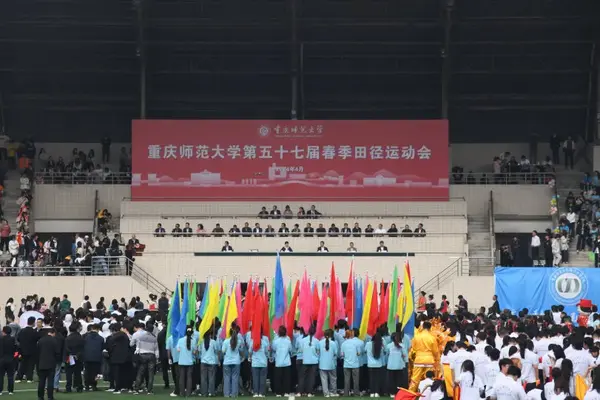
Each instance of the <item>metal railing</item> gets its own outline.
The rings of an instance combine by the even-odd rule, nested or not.
[[[116,265],[122,268],[123,274],[129,276],[144,287],[150,292],[156,294],[164,292],[171,295],[172,291],[168,287],[154,277],[148,272],[137,264],[132,260],[124,256],[107,256],[105,257],[92,257],[94,258],[102,259],[97,261],[100,263],[106,263],[109,265]]]
[[[125,232],[121,231],[120,234],[125,237],[133,235],[137,237],[143,236],[168,237],[180,237],[186,239],[195,238],[199,238],[203,239],[208,238],[251,238],[255,237],[270,238],[342,238],[351,240],[353,238],[397,238],[414,238],[437,237],[445,237],[451,235],[468,235],[463,232],[456,232],[432,233],[428,232],[424,234],[414,233],[389,233],[381,234],[367,233],[353,234],[329,233],[294,233],[296,232],[281,233],[277,232],[269,233],[264,232],[259,234],[251,233],[232,233],[226,232],[220,233],[216,232],[190,233],[179,233],[167,232],[161,233],[153,232]]]
[[[35,183],[38,184],[113,184],[124,184],[128,185],[131,184],[131,173],[111,172],[112,173],[94,172],[65,172],[43,171],[35,172]]]
[[[415,293],[423,291],[427,293],[434,292],[440,289],[444,285],[448,282],[454,279],[454,278],[463,274],[463,258],[459,258],[453,262],[428,281],[421,286]]]
[[[0,272],[0,276],[16,276],[20,277],[31,276],[119,276],[125,275],[125,269],[118,265],[110,265],[107,261],[101,262],[98,260],[93,260],[91,266],[64,265],[56,266],[49,265],[39,266],[34,265],[9,267],[2,268]]]
[[[490,245],[490,257],[493,257],[495,252],[496,247],[495,230],[495,221],[494,204],[493,191],[490,191],[489,207],[488,212],[489,223]]]
[[[486,185],[499,184],[499,185],[522,184],[527,184],[542,185],[546,184],[555,177],[555,172],[526,172],[504,173],[496,174],[492,172],[489,173],[477,172],[474,173],[450,174],[450,184]]]

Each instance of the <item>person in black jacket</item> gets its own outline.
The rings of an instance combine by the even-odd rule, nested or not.
[[[114,333],[110,336],[110,342],[107,342],[107,351],[108,349],[112,375],[115,381],[115,392],[126,390],[127,386],[131,386],[133,380],[128,367],[131,362],[131,358],[129,346],[130,341],[128,335],[124,332],[120,324],[117,323],[110,327]]]
[[[50,329],[47,334],[40,339],[37,344],[37,352],[39,356],[38,361],[38,375],[39,379],[38,388],[38,399],[44,399],[44,389],[47,385],[47,394],[48,400],[54,400],[54,377],[56,365],[62,356],[57,342],[55,338],[55,329]]]
[[[13,360],[16,347],[15,339],[11,335],[12,328],[5,326],[2,330],[2,336],[0,339],[0,393],[2,393],[4,388],[4,375],[7,376],[9,394],[12,394],[14,390],[14,364]]]
[[[97,386],[96,377],[100,372],[103,355],[102,354],[104,343],[104,339],[98,334],[99,326],[95,324],[91,326],[91,331],[86,334],[85,337],[84,352],[83,357],[85,364],[85,386],[86,390],[98,391]]]
[[[169,376],[169,356],[166,348],[167,328],[166,319],[163,323],[163,329],[158,333],[157,338],[158,345],[159,349],[159,356],[163,379],[165,389],[169,389],[170,385]]]
[[[73,322],[69,328],[69,334],[65,340],[65,351],[67,360],[66,365],[66,392],[70,393],[73,387],[78,392],[83,392],[83,387],[81,374],[83,367],[84,340],[79,332],[81,325],[77,322]]]
[[[20,331],[17,338],[21,357],[21,361],[17,377],[16,384],[26,377],[28,382],[29,383],[33,382],[33,374],[37,350],[37,344],[39,336],[37,331],[33,328],[36,321],[36,317],[29,317],[27,321],[27,326]]]

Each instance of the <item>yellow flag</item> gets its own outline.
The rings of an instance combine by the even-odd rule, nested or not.
[[[237,291],[233,290],[229,300],[229,303],[226,315],[226,321],[224,326],[226,338],[230,338],[230,329],[232,324],[238,317],[238,312],[236,296],[236,292]]]
[[[362,317],[359,330],[359,339],[365,340],[367,334],[369,323],[370,313],[374,287],[373,286],[373,282],[369,281],[366,294]]]
[[[200,339],[210,329],[218,312],[219,302],[219,288],[216,284],[212,284],[209,289],[208,303],[206,309],[205,315],[199,327]]]
[[[402,324],[403,328],[404,328],[412,317],[414,312],[414,295],[412,291],[412,284],[409,272],[408,266],[405,264],[404,276],[402,292],[403,303],[404,307],[402,320]]]

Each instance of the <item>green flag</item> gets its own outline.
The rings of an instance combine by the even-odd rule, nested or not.
[[[323,331],[330,329],[332,329],[332,326],[330,320],[330,310],[331,304],[329,296],[327,299],[327,313],[325,314],[325,318],[323,326]]]
[[[275,296],[274,289],[275,287],[274,278],[272,278],[271,293],[269,308],[269,318],[271,322],[272,324],[272,322],[275,317]],[[276,330],[276,328],[273,329]]]
[[[389,298],[388,316],[387,323],[388,330],[390,333],[395,332],[396,322],[397,307],[398,287],[398,271],[397,266],[395,266],[393,276]]]
[[[197,295],[197,289],[196,282],[190,283],[190,292],[188,298],[188,302],[187,317],[188,325],[192,321],[196,322],[196,315],[197,309],[196,311]]]
[[[219,307],[218,316],[219,320],[223,323],[223,320],[225,313],[227,302],[227,297],[228,297],[226,288],[223,292],[219,301]]]

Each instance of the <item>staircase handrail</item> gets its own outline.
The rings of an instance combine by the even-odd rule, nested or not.
[[[443,283],[452,276],[461,276],[463,272],[463,259],[462,257],[455,260],[441,271],[422,285],[417,292],[423,291],[427,293],[440,288]]]
[[[495,221],[494,204],[493,192],[494,191],[490,190],[490,194],[488,214],[489,222],[490,246],[490,253],[492,258],[495,258],[496,247],[495,238],[495,224],[494,219]]]

